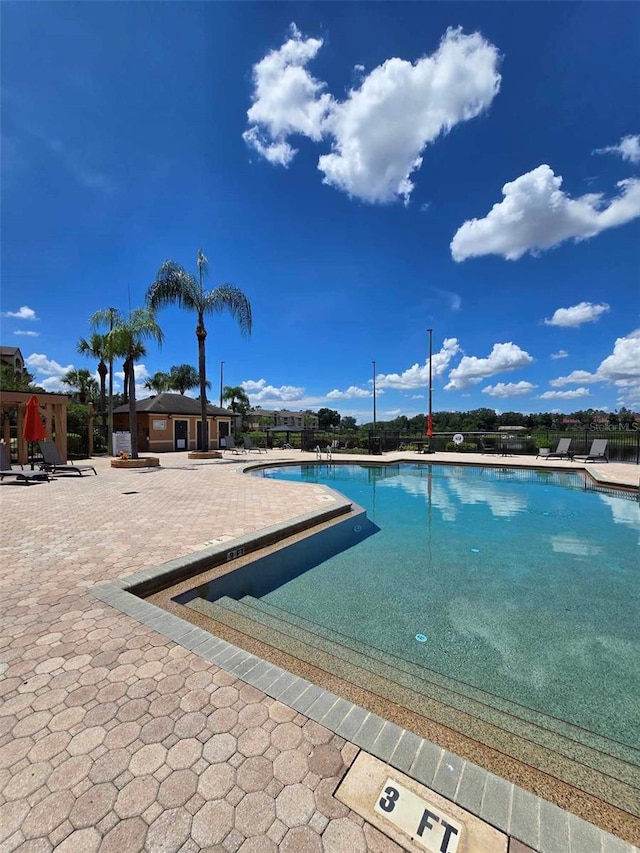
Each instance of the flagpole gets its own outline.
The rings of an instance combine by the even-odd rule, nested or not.
[[[429,380],[428,403],[427,432],[427,436],[430,440],[433,435],[432,416],[432,334],[433,330],[428,328],[429,338]],[[431,448],[429,445],[429,452],[431,452]]]

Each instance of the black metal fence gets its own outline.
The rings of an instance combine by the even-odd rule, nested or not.
[[[576,430],[571,431],[539,430],[528,433],[508,433],[501,431],[476,431],[462,433],[462,442],[454,443],[454,432],[438,433],[429,438],[424,433],[384,430],[287,430],[283,427],[282,431],[268,431],[264,440],[268,448],[290,447],[306,451],[313,451],[318,447],[324,452],[328,446],[335,453],[367,453],[373,455],[395,451],[439,452],[448,451],[460,454],[467,452],[482,452],[484,444],[491,443],[496,446],[506,455],[523,455],[536,456],[542,448],[550,448],[553,452],[561,438],[571,438],[570,452],[583,455],[588,453],[594,439],[607,439],[606,457],[612,461],[621,461],[640,464],[640,429]]]

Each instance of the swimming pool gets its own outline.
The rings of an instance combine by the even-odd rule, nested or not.
[[[356,545],[330,556],[312,568],[314,550],[288,581],[263,588],[259,594],[217,597],[214,586],[189,604],[201,610],[227,608],[236,618],[254,625],[253,634],[329,670],[363,685],[389,700],[601,796],[637,815],[640,783],[640,681],[638,676],[640,593],[637,559],[640,522],[638,503],[625,495],[586,489],[584,474],[417,464],[375,465],[319,465],[261,469],[259,476],[330,485],[365,508],[374,528]]]

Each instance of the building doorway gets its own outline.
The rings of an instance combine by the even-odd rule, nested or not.
[[[188,450],[188,421],[184,420],[174,420],[174,446],[175,450]]]

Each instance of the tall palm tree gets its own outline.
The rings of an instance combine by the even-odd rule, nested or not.
[[[99,385],[88,369],[76,369],[72,368],[63,376],[61,380],[63,384],[67,385],[76,391],[76,395],[79,403],[84,404],[94,399]]]
[[[97,324],[111,321],[114,325],[108,334],[112,356],[124,358],[129,407],[129,424],[131,439],[131,458],[138,459],[138,451],[135,378],[135,362],[145,354],[144,339],[154,340],[160,346],[165,338],[153,311],[147,308],[137,308],[130,312],[126,319],[118,312],[115,316],[111,309],[94,314],[92,320]]]
[[[186,391],[199,386],[199,375],[197,370],[189,364],[173,365],[169,375],[169,384],[171,389],[177,391],[183,396]],[[210,383],[207,381],[207,387],[210,387]]]
[[[144,382],[144,388],[158,394],[167,391],[171,386],[170,375],[165,372],[158,371]]]
[[[201,249],[198,253],[198,278],[187,272],[174,261],[167,261],[160,267],[155,280],[150,286],[147,292],[147,303],[152,310],[175,304],[197,314],[196,336],[198,343],[198,366],[200,390],[202,449],[207,450],[209,446],[207,416],[205,345],[207,333],[205,326],[205,315],[227,311],[238,321],[241,333],[248,336],[251,332],[252,326],[251,306],[245,294],[239,289],[229,284],[223,284],[208,292],[203,289],[203,275],[207,274],[208,263]]]
[[[81,337],[77,344],[77,351],[79,353],[98,360],[99,361],[97,370],[100,377],[100,410],[104,422],[107,416],[106,409],[106,378],[108,370],[105,358],[108,358],[107,343],[105,335],[95,332],[90,335],[88,340]]]

